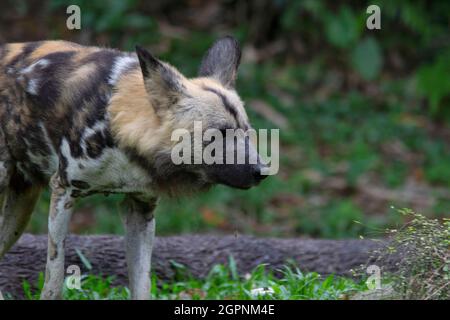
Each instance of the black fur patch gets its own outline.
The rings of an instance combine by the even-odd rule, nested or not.
[[[163,66],[161,64],[152,54],[142,47],[137,45],[136,47],[136,51],[139,61],[144,78],[148,78],[149,77],[151,72],[158,70],[158,69]]]
[[[27,44],[22,48],[22,52],[20,53],[10,61],[6,67],[6,69],[19,67],[20,68],[28,62],[28,58],[36,49],[42,45],[42,42],[32,42]]]
[[[214,88],[206,87],[206,86],[202,88],[206,91],[212,92],[220,97],[225,108],[234,118],[239,125],[238,119],[238,115],[237,112],[235,108],[230,102],[227,97],[217,90],[213,89]]]
[[[174,165],[170,158],[170,154],[155,154],[153,161],[151,161],[138,154],[134,149],[129,148],[124,151],[128,158],[134,163],[138,165],[143,169],[146,170],[153,179],[153,185],[155,189],[170,196],[174,196],[191,194],[197,191],[205,191],[212,186],[211,184],[205,181],[193,170],[188,169],[196,169],[194,164],[190,168],[184,165]]]
[[[87,155],[91,158],[95,158],[99,157],[102,153],[103,149],[106,147],[105,140],[103,133],[99,131],[97,131],[97,132],[89,137],[86,141],[86,147]]]
[[[71,182],[72,186],[73,186],[79,189],[86,190],[84,189],[89,189],[90,187],[90,186],[87,182],[79,180],[72,180]]]
[[[61,154],[59,156],[60,167],[59,165],[59,175],[61,183],[65,186],[68,186],[69,184],[68,178],[67,175],[67,170],[68,162],[66,158],[66,157]]]
[[[35,79],[36,79],[39,86],[37,90],[37,96],[33,95],[29,95],[30,99],[43,108],[51,108],[58,101],[61,91],[61,83],[64,79],[61,79],[61,74],[66,74],[71,71],[73,67],[71,63],[71,59],[75,53],[74,51],[68,51],[66,52],[57,52],[46,55],[41,58],[50,61],[49,65],[41,71],[30,75]]]

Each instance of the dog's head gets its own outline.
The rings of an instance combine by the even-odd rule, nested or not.
[[[262,164],[256,148],[251,142],[248,132],[251,128],[243,103],[235,89],[235,82],[240,61],[241,53],[238,42],[233,37],[225,37],[216,41],[204,56],[199,69],[198,77],[188,79],[172,66],[157,59],[146,50],[138,46],[136,48],[149,100],[161,124],[169,124],[172,131],[171,137],[166,136],[158,151],[159,156],[156,161],[155,172],[164,172],[165,178],[175,175],[184,179],[193,179],[201,185],[222,184],[238,188],[249,188],[257,184],[265,177]],[[185,144],[189,138],[191,144]]]

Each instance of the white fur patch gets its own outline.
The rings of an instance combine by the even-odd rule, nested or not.
[[[133,64],[137,62],[136,58],[131,56],[121,56],[117,58],[116,57],[112,71],[110,75],[108,83],[111,85],[115,85],[122,74],[125,70]]]
[[[18,77],[22,77],[25,75],[30,74],[32,77],[32,74],[36,68],[43,69],[47,67],[50,63],[50,60],[46,59],[40,59],[27,67],[23,69],[18,73],[22,76]],[[31,77],[28,82],[27,86],[26,91],[27,92],[32,95],[37,95],[39,90],[39,80],[40,79]]]
[[[27,86],[26,90],[29,94],[36,95],[38,94],[39,84],[37,79],[30,79]]]
[[[36,67],[43,69],[46,67],[50,64],[50,60],[46,59],[41,59],[37,61],[25,68],[20,71],[20,74],[25,74],[33,72]]]
[[[6,184],[6,182],[5,180],[7,176],[7,172],[6,167],[3,161],[0,161],[0,188]]]
[[[114,148],[110,148],[104,149],[103,153],[97,158],[72,158],[68,141],[64,138],[61,145],[61,153],[67,160],[67,165],[66,172],[68,180],[79,180],[87,182],[90,186],[90,190],[96,190],[100,192],[143,192],[148,193],[150,189],[151,178],[146,171],[130,162],[126,155],[118,149]]]

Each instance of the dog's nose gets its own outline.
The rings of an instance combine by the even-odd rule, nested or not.
[[[253,172],[253,176],[256,182],[258,183],[265,179],[268,176],[265,174],[263,174],[262,169],[265,167],[261,166],[258,166],[254,168]]]

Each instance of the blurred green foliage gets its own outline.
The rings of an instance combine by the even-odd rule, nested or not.
[[[445,52],[437,56],[433,62],[423,65],[418,71],[417,78],[418,76],[418,88],[423,95],[429,100],[430,112],[433,116],[439,116],[439,113],[448,117],[449,113],[448,106],[444,111],[444,99],[447,99],[446,103],[448,104],[448,98],[450,90],[450,49]]]
[[[97,45],[107,45],[131,51],[137,43],[145,45],[189,76],[194,76],[202,55],[216,37],[226,33],[235,35],[244,45],[244,55],[237,86],[239,92],[246,102],[249,115],[255,128],[277,128],[275,122],[257,109],[255,101],[264,103],[288,124],[280,130],[281,146],[281,166],[279,175],[266,179],[262,185],[247,192],[221,187],[189,199],[163,199],[157,213],[159,234],[210,232],[242,232],[263,235],[290,236],[299,235],[338,238],[370,233],[373,228],[389,226],[400,222],[389,206],[406,206],[436,217],[448,216],[450,209],[450,98],[450,50],[449,23],[450,1],[361,1],[356,4],[344,1],[304,0],[220,1],[206,1],[201,5],[185,2],[143,2],[132,0],[87,1],[49,0],[47,37],[62,38]],[[95,196],[81,202],[74,217],[73,232],[122,233],[117,204],[121,196],[106,198]],[[64,28],[65,8],[70,4],[78,4],[82,11],[82,30],[69,32]],[[48,194],[44,194],[29,230],[36,232],[45,232]],[[366,30],[367,8],[372,3],[381,7],[381,30]],[[17,1],[12,6],[26,16],[28,2]],[[203,10],[208,5],[217,10]]]

